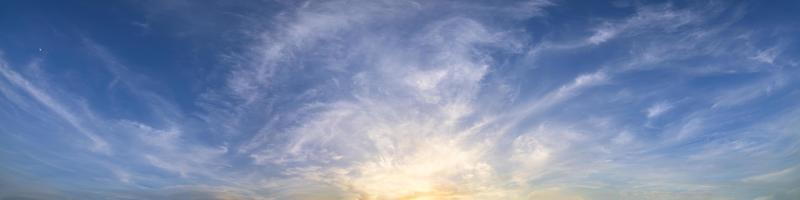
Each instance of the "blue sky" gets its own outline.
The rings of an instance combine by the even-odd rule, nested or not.
[[[758,199],[797,199],[800,195],[800,20],[798,1],[574,1],[552,0],[510,1],[372,1],[341,0],[321,1],[55,1],[34,0],[0,2],[0,199]]]

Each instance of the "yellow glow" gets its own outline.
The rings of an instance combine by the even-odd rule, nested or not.
[[[454,141],[440,140],[431,140],[419,145],[416,151],[409,155],[396,154],[392,155],[383,155],[376,161],[364,163],[357,168],[360,175],[352,179],[351,186],[366,199],[451,199],[460,195],[478,190],[477,186],[482,182],[486,182],[491,176],[491,168],[486,164],[479,161],[480,151],[470,151],[460,148]]]

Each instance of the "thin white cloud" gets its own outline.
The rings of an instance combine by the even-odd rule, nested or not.
[[[653,118],[657,117],[666,112],[667,112],[672,109],[673,105],[669,103],[665,102],[662,102],[654,104],[646,109],[647,118]]]
[[[114,86],[118,86],[123,90],[130,92],[136,98],[149,108],[149,111],[156,114],[158,119],[174,125],[175,121],[179,121],[182,117],[176,106],[171,102],[165,99],[160,95],[154,91],[143,88],[141,83],[154,84],[158,84],[145,76],[130,71],[126,65],[111,52],[101,45],[89,38],[83,37],[82,43],[89,51],[93,58],[97,59],[103,62],[103,68],[113,75],[113,80],[109,85],[109,90],[118,89]]]
[[[224,146],[216,147],[210,147],[188,143],[182,140],[182,132],[180,128],[175,127],[171,127],[164,130],[154,128],[138,122],[126,120],[120,120],[112,126],[126,134],[135,135],[137,140],[131,141],[133,145],[138,148],[133,152],[138,159],[142,159],[153,166],[179,175],[185,178],[195,176],[220,180],[225,180],[224,175],[216,174],[215,170],[227,164],[221,162],[220,157],[229,151]]]
[[[111,153],[111,148],[108,143],[98,135],[87,128],[82,124],[84,123],[78,116],[72,115],[73,111],[68,110],[66,106],[63,105],[58,101],[49,95],[43,90],[36,86],[21,75],[10,69],[4,61],[0,61],[0,74],[10,82],[30,95],[35,100],[49,109],[76,129],[81,134],[88,138],[92,143],[91,150],[100,153],[108,154]]]
[[[665,5],[649,6],[643,6],[637,7],[635,15],[618,22],[606,21],[594,29],[594,33],[585,40],[591,44],[600,44],[620,36],[634,36],[653,31],[660,31],[673,32],[688,25],[696,25],[707,19],[702,17],[698,11],[690,9],[676,9],[670,4]],[[706,12],[712,12],[715,10],[703,10]]]
[[[787,176],[791,176],[797,169],[798,167],[794,166],[796,167],[791,167],[768,173],[747,177],[741,180],[744,182],[772,182],[787,178]]]
[[[616,30],[618,29],[613,27],[607,26],[600,26],[602,27],[596,29],[594,34],[592,35],[587,39],[589,43],[594,44],[600,44],[605,42],[611,39],[616,36],[620,30]]]
[[[783,89],[787,82],[786,78],[781,74],[773,74],[763,78],[729,90],[722,91],[712,99],[714,100],[712,107],[715,108],[727,107],[739,105],[746,103],[761,97],[768,96],[779,90]]]
[[[507,124],[509,128],[515,126],[527,117],[533,116],[562,102],[580,94],[581,90],[606,83],[611,79],[604,70],[598,70],[598,71],[591,73],[579,75],[573,81],[561,86],[557,89],[545,94],[541,97],[531,101],[525,105],[521,105],[522,109],[516,110],[504,115],[500,121],[508,121],[512,122]]]
[[[782,50],[777,47],[774,47],[766,49],[757,51],[756,55],[750,57],[751,59],[762,62],[770,64],[774,64],[776,58],[780,55],[781,51]]]

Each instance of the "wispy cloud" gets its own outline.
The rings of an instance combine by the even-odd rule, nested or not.
[[[657,117],[662,114],[672,109],[672,104],[670,104],[665,102],[661,102],[653,105],[648,108],[647,107],[646,113],[648,118],[653,118]]]
[[[796,167],[791,167],[789,168],[784,169],[777,171],[768,173],[744,178],[742,181],[747,182],[765,182],[778,181],[779,179],[783,179],[787,177],[788,176],[792,176],[794,171],[798,168]]]
[[[107,142],[101,137],[84,126],[80,118],[71,113],[75,112],[67,109],[68,108],[52,97],[50,95],[16,72],[10,69],[7,65],[5,61],[0,60],[0,74],[2,74],[4,78],[25,92],[36,101],[47,108],[55,114],[60,117],[77,130],[77,132],[81,134],[90,140],[92,144],[91,149],[96,152],[106,154],[111,153],[111,148]]]
[[[699,25],[709,18],[700,15],[700,10],[706,14],[715,14],[720,11],[714,9],[694,8],[677,9],[671,4],[660,5],[642,6],[636,7],[636,15],[617,22],[605,22],[594,29],[594,33],[586,40],[592,44],[598,44],[603,43],[621,35],[628,37],[645,34],[651,31],[656,31],[675,32],[686,26]]]

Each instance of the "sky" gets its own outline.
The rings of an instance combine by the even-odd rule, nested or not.
[[[548,200],[613,199],[707,199],[788,200],[800,198],[800,20],[800,1],[783,0],[771,1],[641,1],[635,0],[579,1],[558,0],[492,1],[333,0],[325,1],[263,0],[218,1],[145,0],[77,1],[0,1],[0,200],[62,199],[543,199]]]

